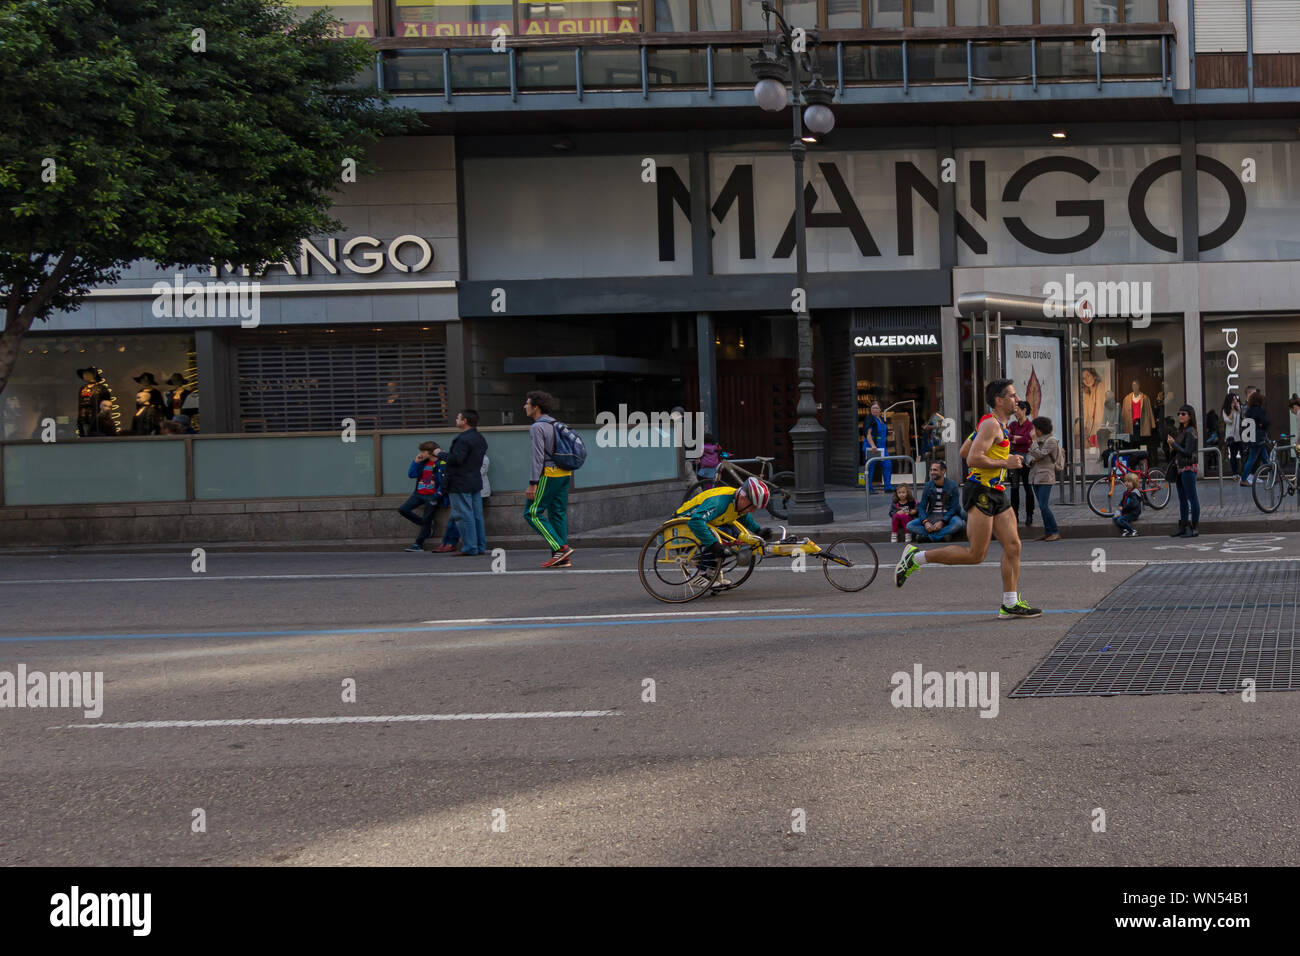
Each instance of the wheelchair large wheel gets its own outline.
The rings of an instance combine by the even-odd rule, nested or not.
[[[746,546],[740,546],[737,552],[724,558],[718,580],[726,579],[731,582],[726,586],[717,585],[712,589],[716,592],[734,589],[745,583],[752,574],[758,562],[758,555],[752,547]]]
[[[866,537],[859,535],[850,535],[838,539],[822,550],[823,570],[828,582],[840,591],[855,592],[865,589],[875,580],[879,565],[877,553]]]
[[[679,518],[667,522],[655,531],[644,544],[638,557],[638,574],[643,587],[655,599],[665,603],[685,603],[709,593],[721,572],[721,565],[701,566],[699,560],[702,553],[698,541],[687,531],[687,518]]]

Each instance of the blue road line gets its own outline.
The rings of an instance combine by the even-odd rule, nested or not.
[[[134,640],[273,637],[476,631],[538,630],[583,627],[617,627],[689,623],[693,625],[712,624],[728,624],[763,621],[828,619],[863,619],[948,616],[991,616],[995,613],[985,609],[945,611],[851,612],[815,614],[779,614],[709,618],[670,616],[662,618],[615,621],[530,622],[513,624],[442,625],[368,628],[258,631],[91,634],[75,635],[39,635],[0,637],[0,643],[101,641],[106,640]],[[1089,614],[1095,609],[1045,609],[1044,614]]]

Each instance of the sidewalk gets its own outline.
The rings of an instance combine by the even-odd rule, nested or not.
[[[1223,482],[1223,506],[1219,505],[1218,481],[1211,479],[1200,482],[1201,518],[1199,529],[1203,534],[1258,534],[1300,530],[1300,508],[1295,497],[1287,497],[1277,512],[1266,516],[1254,504],[1250,488],[1242,488],[1233,480]],[[865,513],[865,495],[863,489],[829,485],[826,496],[835,518],[829,525],[803,527],[787,522],[787,530],[805,533],[822,542],[848,533],[865,534],[874,543],[889,542],[889,496],[879,492],[872,497],[872,517],[868,520]],[[379,552],[399,550],[410,542],[406,538],[366,538],[326,540],[267,540],[252,542],[214,542],[205,546],[209,552],[237,552],[338,551]],[[606,526],[571,535],[570,542],[575,548],[638,548],[667,516]],[[1093,539],[1118,538],[1119,530],[1107,519],[1098,518],[1085,504],[1061,504],[1059,487],[1052,494],[1052,506],[1063,538]],[[191,544],[120,544],[116,545],[27,547],[0,550],[0,555],[59,554],[63,553],[138,554],[190,551]],[[1174,493],[1163,510],[1146,508],[1137,526],[1143,536],[1165,536],[1178,529],[1178,501]],[[489,535],[488,548],[545,551],[540,537],[531,534]],[[1022,539],[1032,540],[1043,534],[1040,517],[1036,513],[1033,527],[1020,526]],[[761,524],[778,528],[782,524],[764,512],[759,518]]]

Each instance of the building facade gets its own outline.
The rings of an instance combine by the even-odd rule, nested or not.
[[[336,8],[348,34],[371,38],[377,83],[423,115],[427,134],[383,143],[375,158],[381,172],[340,190],[341,235],[306,240],[300,255],[260,276],[261,319],[156,313],[155,282],[173,279],[143,265],[31,336],[6,395],[5,437],[23,437],[52,408],[64,423],[75,411],[76,367],[102,365],[115,388],[145,371],[197,377],[204,431],[293,431],[334,427],[345,416],[375,427],[441,426],[462,406],[478,407],[488,425],[520,422],[522,392],[539,385],[557,394],[568,420],[590,423],[601,410],[699,408],[729,451],[789,460],[796,393],[794,198],[788,111],[772,117],[756,108],[747,58],[765,41],[761,4],[748,0],[438,5],[383,1]],[[968,429],[979,411],[979,385],[993,367],[1027,375],[1039,412],[1051,410],[1074,456],[1095,463],[1135,382],[1162,421],[1187,400],[1203,412],[1251,384],[1263,390],[1276,431],[1294,433],[1285,398],[1300,389],[1300,127],[1300,33],[1284,2],[1235,0],[788,0],[780,7],[791,24],[821,28],[821,73],[836,90],[836,129],[809,147],[805,202],[815,381],[831,481],[853,482],[861,462],[861,424],[872,401],[887,409],[892,452],[921,457],[944,417]],[[1004,326],[991,363],[984,334],[953,309],[965,291],[1045,295],[1090,287],[1100,314],[1074,338],[1059,321]]]

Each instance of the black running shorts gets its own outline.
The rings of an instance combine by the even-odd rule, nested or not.
[[[976,482],[967,481],[964,486],[962,502],[964,509],[968,512],[976,508],[990,517],[994,517],[1011,507],[1006,489],[1000,491],[989,488]]]

